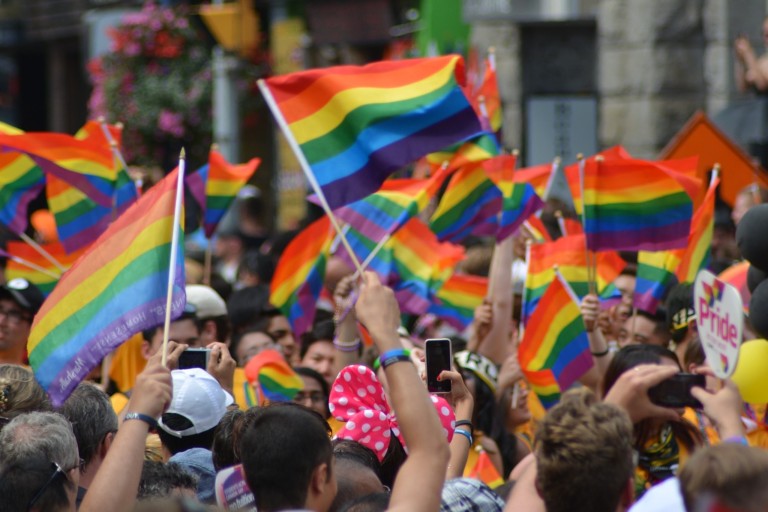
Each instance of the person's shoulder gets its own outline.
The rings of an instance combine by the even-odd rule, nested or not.
[[[670,478],[659,484],[652,487],[643,495],[641,499],[630,508],[629,512],[686,512],[681,493],[679,481],[676,477]]]

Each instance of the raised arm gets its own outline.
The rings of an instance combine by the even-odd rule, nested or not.
[[[337,308],[334,317],[336,325],[334,348],[335,353],[334,362],[336,376],[345,367],[359,362],[360,338],[357,326],[357,318],[355,312],[354,303],[356,299],[357,293],[354,275],[349,275],[339,281],[334,292],[334,300]]]
[[[493,255],[489,280],[489,296],[493,311],[493,320],[489,331],[485,338],[479,341],[478,353],[488,358],[498,365],[503,363],[510,351],[510,322],[512,315],[513,302],[512,279],[512,266],[514,258],[513,248],[514,242],[513,237],[509,237],[500,243],[496,244]]]
[[[143,466],[145,441],[150,427],[150,423],[154,423],[168,406],[172,397],[172,382],[170,370],[162,365],[160,361],[161,354],[159,352],[148,361],[142,373],[138,376],[129,402],[125,409],[126,414],[124,419],[105,458],[94,479],[79,509],[80,512],[128,512],[133,510]],[[177,359],[184,346],[168,345],[173,351],[173,357]]]
[[[389,388],[390,401],[409,452],[408,458],[399,470],[392,491],[389,510],[414,512],[439,510],[440,497],[449,458],[449,449],[439,420],[430,398],[414,367],[405,356],[401,358],[397,352],[388,352],[402,348],[397,331],[400,319],[399,309],[392,290],[382,285],[375,273],[366,272],[356,310],[359,319],[366,327],[380,352]]]

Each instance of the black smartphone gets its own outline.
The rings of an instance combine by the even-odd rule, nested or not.
[[[206,348],[188,348],[179,356],[178,369],[199,368],[207,370],[208,363],[210,356],[211,350]]]
[[[698,387],[705,388],[706,384],[704,375],[685,373],[678,373],[670,378],[661,382],[648,390],[648,394],[651,401],[655,404],[665,407],[678,408],[689,407],[701,409],[703,405],[691,395],[691,388]]]
[[[452,362],[451,343],[449,339],[426,339],[426,362],[427,388],[430,393],[451,393],[451,382],[447,379],[438,382],[437,378],[441,372],[447,370],[451,370]]]

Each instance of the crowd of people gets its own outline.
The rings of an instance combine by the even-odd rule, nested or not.
[[[295,232],[268,238],[251,221],[248,233],[224,228],[216,246],[217,266],[208,286],[191,246],[187,254],[187,307],[171,324],[164,366],[162,326],[142,332],[127,342],[70,395],[62,407],[54,408],[26,363],[26,344],[33,318],[45,297],[26,279],[14,279],[0,287],[0,511],[129,511],[230,509],[216,476],[234,467],[241,469],[257,511],[548,511],[768,511],[768,439],[764,404],[745,404],[733,382],[713,377],[696,331],[692,286],[679,284],[669,292],[663,308],[653,314],[631,307],[635,280],[633,256],[614,284],[622,294],[621,303],[604,309],[595,294],[584,297],[580,303],[593,361],[592,368],[547,411],[526,381],[517,359],[520,309],[518,261],[525,248],[526,229],[502,243],[484,242],[469,248],[461,269],[511,286],[495,286],[464,333],[433,317],[410,318],[401,315],[394,292],[369,271],[360,277],[339,258],[330,258],[312,329],[296,334],[286,316],[269,302],[269,285],[278,258]],[[702,407],[678,409],[656,405],[647,390],[682,371],[703,374],[708,384],[690,391]],[[454,366],[438,377],[451,382],[451,393],[435,395],[426,390],[424,340],[437,337],[451,339]],[[267,356],[297,382],[270,395],[258,369]],[[202,367],[178,369],[187,349],[209,349]],[[734,252],[725,221],[714,263],[721,264]],[[555,235],[557,221],[548,209],[542,216]]]

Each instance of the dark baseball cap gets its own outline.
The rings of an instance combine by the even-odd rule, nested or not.
[[[8,297],[15,301],[19,306],[33,314],[36,314],[45,300],[43,293],[34,285],[26,279],[22,278],[15,278],[0,287],[0,298],[4,297]]]

